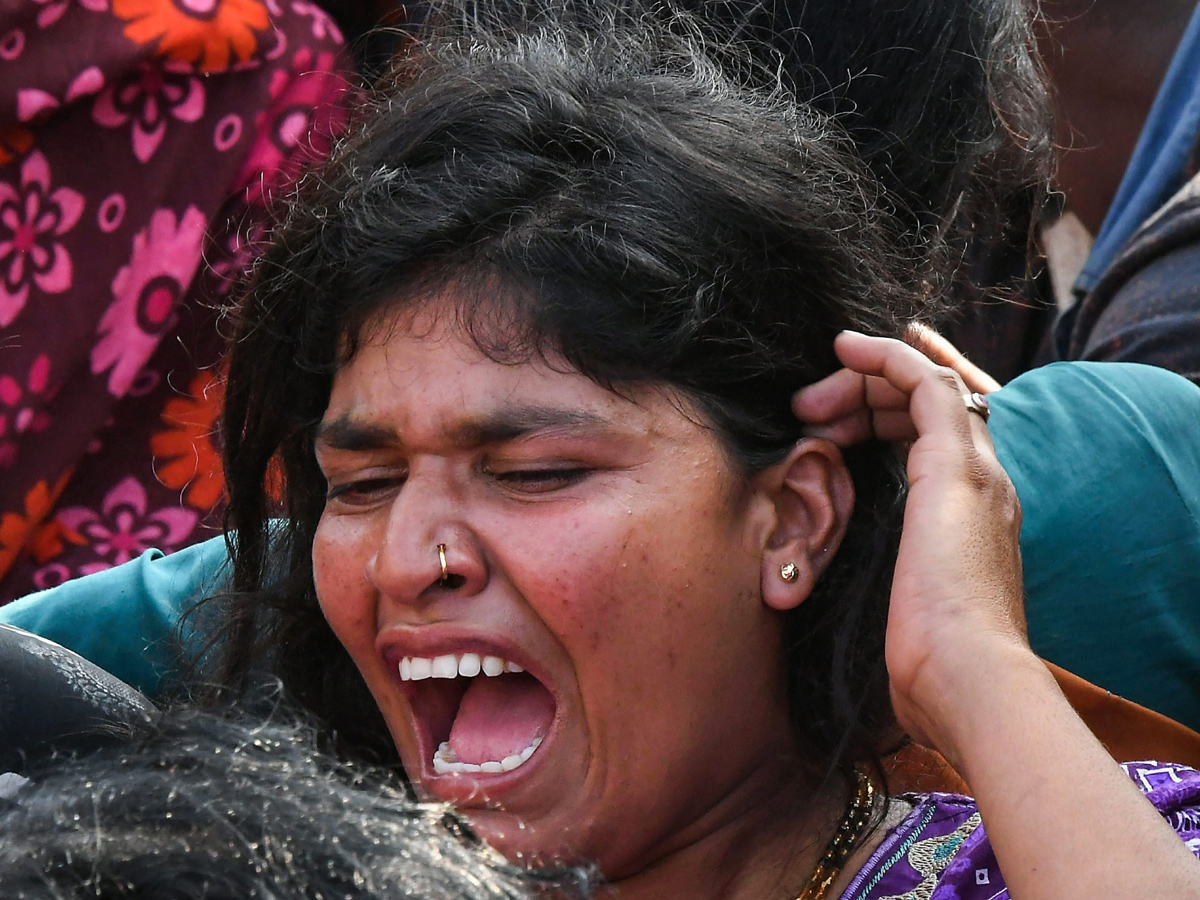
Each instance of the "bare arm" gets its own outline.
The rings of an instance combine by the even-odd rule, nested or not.
[[[889,439],[914,440],[908,458],[910,492],[893,590],[887,642],[887,659],[895,708],[902,724],[920,742],[937,748],[971,784],[1012,896],[1021,900],[1113,900],[1200,897],[1200,864],[1079,719],[1025,639],[1018,544],[1020,513],[1012,487],[995,457],[983,418],[967,413],[962,380],[902,342],[845,333],[835,347],[848,369],[798,394],[795,406],[814,432],[846,444],[873,432]]]

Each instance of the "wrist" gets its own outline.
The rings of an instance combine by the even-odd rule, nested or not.
[[[994,636],[949,642],[926,660],[918,677],[914,679],[904,703],[915,721],[907,723],[915,738],[934,747],[969,781],[972,749],[986,744],[1001,718],[1011,722],[1012,713],[1019,713],[1023,705],[1048,700],[1066,704],[1051,673],[1025,642],[1016,638]]]

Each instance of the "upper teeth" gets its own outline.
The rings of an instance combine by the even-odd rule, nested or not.
[[[473,677],[481,673],[492,678],[504,673],[517,673],[525,671],[522,666],[495,656],[481,656],[472,652],[463,654],[447,654],[431,658],[419,657],[404,657],[399,664],[399,673],[402,681],[416,681],[431,678],[442,678],[451,679],[458,676]]]

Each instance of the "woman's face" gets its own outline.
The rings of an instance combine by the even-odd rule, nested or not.
[[[613,879],[638,870],[736,813],[730,802],[793,751],[780,674],[780,616],[761,601],[762,556],[776,519],[772,500],[735,474],[712,429],[668,391],[646,389],[621,397],[579,374],[535,362],[507,366],[488,359],[440,316],[438,301],[387,318],[336,377],[316,447],[330,492],[313,548],[317,592],[327,621],[352,656],[382,710],[411,778],[423,794],[464,808],[483,837],[513,858],[591,858]],[[449,579],[442,581],[438,544],[444,545]]]

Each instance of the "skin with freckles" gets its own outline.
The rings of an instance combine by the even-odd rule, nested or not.
[[[617,881],[725,831],[742,833],[782,796],[805,797],[795,808],[812,813],[815,803],[793,744],[780,668],[781,611],[806,597],[826,547],[836,546],[854,495],[833,445],[808,440],[778,466],[747,479],[734,470],[714,431],[679,397],[657,388],[634,388],[620,395],[578,374],[542,363],[504,364],[490,360],[440,316],[437,300],[391,315],[337,374],[316,447],[330,495],[313,546],[315,581],[323,612],[360,670],[386,719],[409,774],[424,794],[463,807],[483,836],[513,859],[587,858]],[[556,714],[546,739],[528,763],[505,775],[435,774],[430,761],[437,744],[392,664],[397,656],[489,651],[521,664],[553,694]],[[780,563],[796,560],[801,575],[790,585],[777,577]],[[787,852],[807,872],[820,834],[810,826],[813,852]],[[436,546],[445,543],[451,582],[443,585]]]

